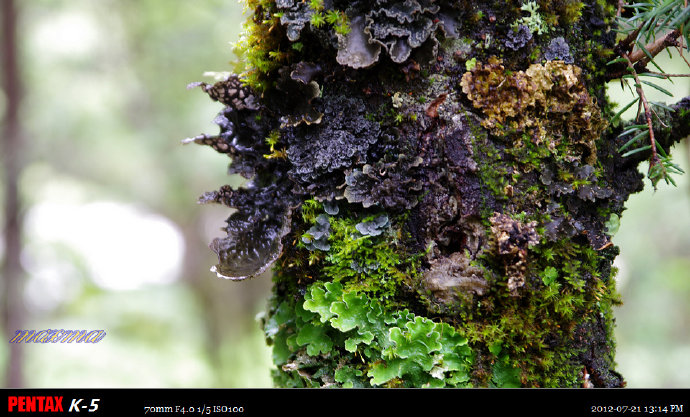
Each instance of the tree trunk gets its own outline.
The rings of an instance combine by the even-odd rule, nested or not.
[[[19,116],[19,109],[21,98],[21,81],[19,75],[19,59],[17,51],[17,12],[15,2],[11,0],[3,0],[2,5],[2,46],[3,78],[2,83],[6,101],[6,112],[4,116],[2,134],[2,157],[4,182],[5,216],[3,227],[5,252],[2,268],[3,281],[2,304],[3,324],[7,335],[22,329],[24,315],[21,293],[21,280],[24,272],[20,262],[21,246],[22,215],[17,184],[23,163],[23,157],[21,139],[22,134]],[[22,367],[23,353],[21,345],[10,343],[7,370],[5,377],[6,387],[22,387],[23,383]]]
[[[473,1],[415,0],[339,1],[249,0],[254,13],[238,49],[248,62],[248,71],[215,84],[195,83],[226,106],[216,120],[222,132],[189,139],[231,156],[230,172],[250,179],[245,188],[223,187],[200,198],[238,209],[227,221],[227,237],[211,243],[220,260],[213,270],[221,277],[240,281],[274,267],[274,293],[262,325],[273,348],[276,386],[410,387],[433,386],[622,387],[625,380],[615,371],[612,308],[618,303],[612,263],[619,250],[609,239],[628,196],[644,187],[637,166],[644,153],[625,159],[619,155],[621,124],[608,123],[613,113],[605,93],[607,62],[612,58],[616,32],[612,31],[617,1]],[[687,99],[663,116],[670,128],[660,140],[664,148],[688,134]]]

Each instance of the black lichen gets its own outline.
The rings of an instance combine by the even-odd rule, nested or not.
[[[200,203],[221,203],[229,207],[239,209],[226,220],[226,237],[214,239],[210,246],[218,257],[218,263],[212,269],[219,277],[234,280],[242,280],[256,276],[264,272],[281,256],[283,249],[282,238],[289,232],[292,209],[288,200],[278,197],[281,187],[276,184],[261,188],[257,187],[251,182],[248,188],[234,190],[228,186],[224,186],[218,191],[207,193],[199,199]]]
[[[288,142],[287,156],[291,165],[290,176],[296,183],[307,187],[309,192],[320,198],[330,198],[337,193],[333,187],[342,184],[345,170],[357,165],[363,165],[368,161],[367,152],[383,136],[379,124],[365,118],[365,105],[360,99],[341,96],[333,97],[325,97],[317,107],[323,114],[323,122],[319,125],[305,125],[286,128],[284,135]]]
[[[197,82],[189,84],[187,88],[201,87],[203,91],[207,93],[211,99],[231,107],[236,110],[259,110],[259,104],[258,100],[251,90],[242,84],[237,75],[229,76],[226,80],[219,81],[211,85],[204,82]]]
[[[283,67],[278,71],[279,77],[276,83],[276,87],[264,94],[264,101],[269,108],[281,115],[280,120],[284,126],[296,126],[300,124],[320,124],[323,114],[315,108],[314,101],[320,94],[320,86],[314,78],[320,71],[320,67],[304,62]]]
[[[415,175],[416,170],[423,162],[422,158],[401,154],[395,159],[385,158],[374,163],[365,165],[361,169],[356,168],[346,175],[345,180],[346,187],[343,194],[349,203],[362,203],[364,208],[376,205],[381,207],[401,210],[413,208],[419,201],[418,195],[425,184],[420,175]]]
[[[531,41],[533,37],[532,33],[526,25],[518,25],[516,29],[512,29],[508,31],[508,38],[505,42],[506,46],[515,51],[521,49]]]

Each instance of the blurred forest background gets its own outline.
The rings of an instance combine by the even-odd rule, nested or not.
[[[206,245],[216,236],[229,213],[225,207],[195,205],[198,195],[238,180],[225,176],[228,160],[207,147],[179,144],[186,137],[218,131],[212,121],[222,105],[212,102],[200,89],[186,90],[187,83],[204,80],[203,72],[232,70],[232,42],[238,38],[244,18],[241,5],[234,0],[183,1],[179,0],[15,0],[17,10],[15,39],[21,100],[17,115],[22,152],[16,154],[7,140],[14,108],[13,93],[6,87],[0,95],[0,115],[3,119],[1,218],[10,218],[11,186],[17,185],[21,206],[21,273],[15,281],[7,262],[11,231],[4,225],[0,256],[5,266],[1,282],[4,338],[9,341],[17,329],[104,329],[108,335],[98,344],[0,344],[0,364],[5,386],[48,387],[270,387],[270,353],[255,318],[263,310],[272,283],[269,276],[240,283],[219,280],[209,270],[216,258]],[[690,176],[678,177],[678,188],[662,184],[655,193],[647,183],[644,192],[631,198],[614,241],[620,248],[618,286],[625,304],[617,310],[617,362],[630,387],[690,387]],[[676,162],[690,172],[688,140],[675,148]],[[679,79],[666,87],[681,97],[690,94],[689,79]],[[616,102],[625,102],[626,93],[614,82],[609,91]],[[678,59],[665,68],[670,72],[685,71]],[[12,179],[12,160],[18,165],[18,181]],[[3,57],[3,75],[12,65]],[[652,100],[675,101],[651,93]],[[10,46],[3,41],[3,56]]]

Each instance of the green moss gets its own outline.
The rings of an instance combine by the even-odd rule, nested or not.
[[[330,229],[328,240],[330,248],[321,256],[314,258],[323,272],[325,278],[343,283],[347,289],[369,294],[394,302],[393,297],[404,283],[416,275],[419,267],[420,257],[404,253],[397,244],[403,237],[400,228],[392,225],[400,223],[386,221],[386,225],[377,230],[378,234],[364,234],[362,226],[380,218],[387,217],[384,212],[366,216],[354,215],[343,210],[340,214],[329,217]],[[314,200],[307,200],[302,207],[302,217],[307,224],[314,225],[322,205]]]
[[[246,8],[253,11],[253,16],[243,24],[243,30],[239,40],[234,46],[234,53],[244,61],[243,68],[239,69],[241,73],[241,79],[248,85],[258,91],[264,91],[270,87],[271,83],[270,79],[272,74],[289,58],[289,52],[280,49],[283,40],[282,31],[274,29],[280,26],[280,19],[274,1],[266,0],[245,0]]]
[[[557,25],[565,27],[575,24],[582,17],[582,10],[585,5],[583,1],[569,0],[558,0],[554,1],[542,0],[537,0],[540,8],[544,15],[544,20],[551,25]]]

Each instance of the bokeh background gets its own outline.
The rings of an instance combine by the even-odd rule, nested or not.
[[[194,203],[200,194],[239,180],[225,176],[228,160],[209,148],[179,143],[186,137],[218,131],[212,120],[222,106],[209,100],[200,89],[186,90],[187,83],[202,80],[213,82],[203,72],[232,70],[235,60],[230,43],[238,38],[244,17],[241,5],[234,0],[206,0],[202,3],[179,0],[15,0],[18,11],[16,41],[23,94],[19,110],[23,163],[17,183],[22,204],[21,278],[16,293],[8,294],[7,276],[2,276],[3,301],[12,300],[23,329],[104,329],[108,335],[98,344],[0,344],[0,368],[14,379],[12,386],[39,387],[270,387],[270,354],[256,320],[270,293],[270,276],[236,284],[218,279],[208,269],[216,260],[206,244],[217,236],[229,211],[220,206],[199,206]],[[617,362],[630,387],[690,387],[690,179],[687,174],[677,178],[677,188],[662,184],[655,193],[647,183],[644,193],[631,197],[614,242],[621,247],[619,289],[625,304],[617,309]],[[690,172],[687,140],[675,148],[676,162]],[[666,87],[680,97],[690,94],[688,78],[678,80]],[[0,92],[0,114],[5,122],[10,109],[7,92]],[[3,219],[8,186],[5,168],[0,175]],[[623,104],[628,94],[613,82],[609,95]],[[668,64],[668,72],[688,72],[677,58]],[[16,330],[2,321],[4,340],[10,340]],[[671,102],[675,100],[654,95],[651,99]],[[0,241],[0,261],[7,253]],[[3,305],[3,319],[7,319],[7,305]]]

